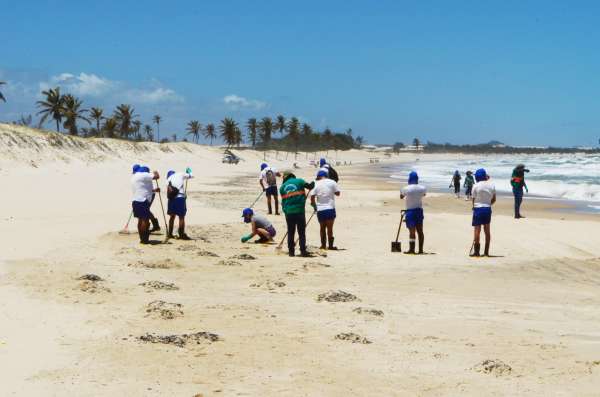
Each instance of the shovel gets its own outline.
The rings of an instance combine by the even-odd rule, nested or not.
[[[401,244],[399,240],[400,230],[401,232],[401,226],[404,220],[405,211],[403,209],[401,212],[401,218],[398,229],[397,233],[396,240],[391,242],[391,252],[397,252],[402,253]]]

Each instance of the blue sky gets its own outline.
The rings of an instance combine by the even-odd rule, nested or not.
[[[511,144],[595,145],[600,137],[600,3],[590,2],[503,1],[259,1],[3,1],[0,28],[0,80],[9,81],[2,89],[9,102],[0,104],[0,120],[12,120],[35,111],[34,103],[41,88],[58,85],[82,97],[85,105],[111,107],[120,103],[131,103],[146,123],[155,112],[163,116],[163,134],[182,133],[188,120],[216,123],[225,116],[232,116],[242,124],[251,116],[297,116],[320,130],[327,126],[337,131],[351,128],[371,143],[410,142],[415,135],[423,141],[475,143],[496,139]]]

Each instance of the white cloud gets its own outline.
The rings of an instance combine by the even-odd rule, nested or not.
[[[223,98],[223,102],[227,105],[233,110],[246,109],[259,110],[263,109],[267,107],[267,103],[263,101],[253,99],[249,99],[233,94],[232,95],[228,95]]]
[[[126,96],[130,101],[135,102],[146,104],[154,104],[167,102],[174,103],[179,103],[184,102],[184,99],[173,90],[171,89],[160,87],[155,88],[147,90],[141,89],[131,89],[126,92]]]
[[[98,97],[105,95],[119,88],[118,83],[109,80],[98,76],[94,74],[88,74],[83,72],[78,75],[74,75],[70,73],[63,73],[56,76],[52,76],[49,82],[40,82],[40,89],[43,90],[56,86],[60,86],[65,91],[79,96]]]

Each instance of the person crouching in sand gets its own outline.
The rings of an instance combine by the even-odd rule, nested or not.
[[[484,168],[476,170],[475,175],[476,183],[473,188],[473,212],[472,225],[474,228],[474,233],[473,248],[469,255],[475,257],[480,257],[480,239],[481,229],[483,225],[485,236],[485,243],[484,256],[489,256],[489,251],[491,239],[491,234],[490,227],[492,211],[492,206],[496,201],[496,189],[494,183],[490,180]]]
[[[167,180],[168,184],[167,188],[168,206],[167,214],[170,215],[168,229],[168,234],[169,238],[173,238],[174,221],[176,216],[179,218],[178,227],[178,237],[182,240],[192,240],[185,232],[185,217],[187,213],[185,183],[188,179],[193,178],[190,168],[187,168],[185,173],[181,173],[170,170],[167,174]]]
[[[137,227],[141,244],[148,244],[150,233],[150,220],[152,216],[150,208],[154,193],[159,193],[161,189],[153,187],[153,181],[159,179],[159,174],[156,170],[151,173],[149,167],[145,166],[140,166],[134,169],[134,173],[131,178],[131,183],[133,195],[132,204],[133,215],[138,219],[138,223]]]
[[[335,197],[340,195],[340,191],[337,183],[333,180],[328,178],[326,171],[320,170],[317,174],[315,186],[311,193],[311,205],[316,212],[320,227],[321,249],[337,250],[334,244],[333,228],[336,217],[335,202]]]
[[[422,199],[426,194],[426,187],[418,184],[418,174],[414,171],[409,174],[408,181],[408,185],[401,190],[400,199],[406,199],[406,207],[405,218],[407,227],[409,230],[409,251],[405,252],[407,254],[415,254],[416,238],[416,234],[418,234],[419,242],[419,249],[418,254],[423,254],[424,238],[423,226],[424,216],[422,205]]]
[[[245,243],[252,239],[257,234],[260,238],[254,242],[261,243],[259,244],[272,242],[274,237],[276,236],[276,231],[271,222],[266,217],[256,213],[250,208],[245,208],[242,213],[245,223],[251,223],[251,233],[241,238],[241,242]]]

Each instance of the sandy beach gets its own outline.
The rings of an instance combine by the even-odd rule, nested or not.
[[[387,158],[358,150],[337,153],[338,159],[354,165],[338,167],[342,196],[337,200],[336,243],[342,250],[302,259],[279,254],[273,245],[240,244],[240,238],[248,229],[240,220],[241,209],[253,202],[258,193],[258,172],[264,153],[247,150],[237,152],[243,160],[238,166],[221,163],[221,148],[182,143],[135,143],[105,139],[83,139],[37,133],[24,128],[0,125],[0,177],[5,188],[0,207],[0,232],[3,238],[0,259],[0,381],[1,395],[154,396],[598,396],[600,388],[600,271],[599,216],[558,211],[554,202],[526,199],[524,211],[528,219],[513,220],[511,199],[500,198],[492,219],[492,258],[471,259],[467,256],[471,242],[470,203],[437,192],[425,198],[426,255],[412,256],[389,252],[403,204],[399,199],[398,184],[372,177],[371,156],[387,162],[414,161],[414,153]],[[136,234],[119,235],[130,211],[130,171],[132,163],[144,163],[164,174],[169,169],[192,168],[196,177],[188,184],[188,233],[194,241],[174,241],[141,247]],[[315,172],[306,158],[269,152],[267,161],[281,170],[298,163],[297,175],[311,181]],[[308,227],[308,243],[317,253],[318,230],[314,219]],[[285,218],[272,216],[279,238],[285,233]],[[163,224],[159,202],[151,208]],[[267,212],[264,200],[258,201],[257,212]],[[151,236],[152,240],[163,241],[162,233]],[[406,228],[400,238],[407,245]]]

